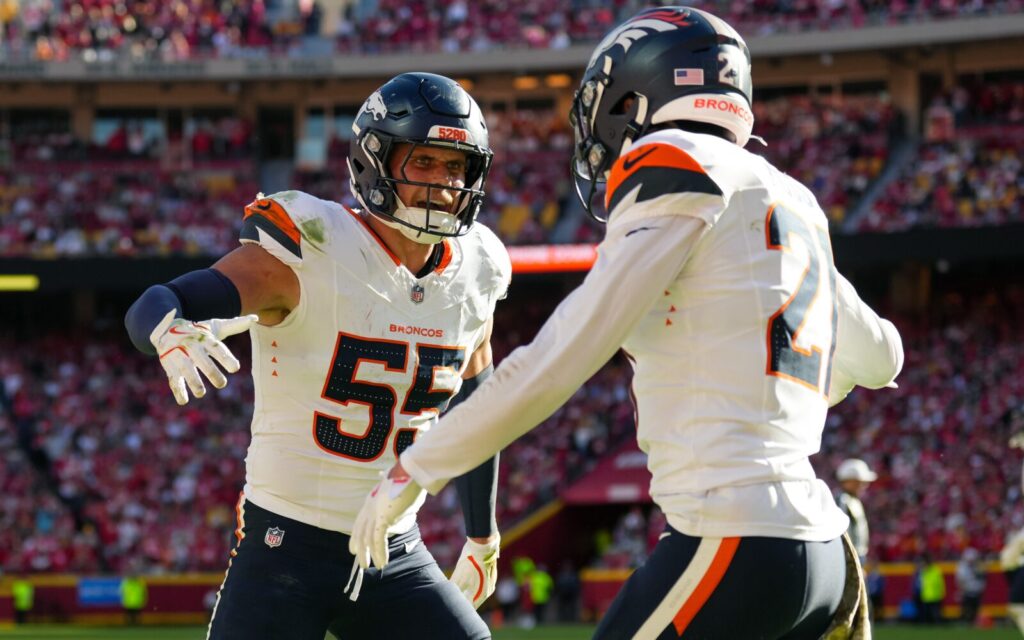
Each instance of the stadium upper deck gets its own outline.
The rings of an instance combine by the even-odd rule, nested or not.
[[[650,3],[638,1],[534,0],[509,4],[498,0],[372,0],[364,2],[341,0],[249,0],[221,4],[210,0],[69,0],[8,0],[0,6],[0,32],[3,56],[7,59],[53,61],[80,59],[92,62],[125,57],[137,60],[184,60],[210,58],[325,55],[334,52],[376,53],[402,51],[453,52],[516,48],[560,49],[597,40],[611,27]],[[968,16],[1009,15],[1022,9],[1020,0],[902,0],[894,3],[869,0],[714,0],[692,3],[723,17],[748,36],[914,23]]]

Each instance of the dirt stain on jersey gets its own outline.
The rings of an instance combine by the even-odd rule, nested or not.
[[[318,218],[307,220],[302,222],[300,227],[303,238],[307,239],[312,245],[319,245],[324,243],[325,239],[325,229],[323,220]]]

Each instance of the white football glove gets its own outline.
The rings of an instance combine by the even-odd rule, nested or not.
[[[349,550],[363,569],[368,569],[371,563],[379,569],[383,569],[389,561],[388,541],[387,537],[391,528],[408,514],[418,508],[425,496],[425,491],[410,477],[389,479],[385,474],[366,499],[356,518],[349,544]]]
[[[221,341],[226,337],[247,331],[259,319],[256,314],[227,319],[213,319],[201,322],[192,322],[175,316],[176,310],[170,310],[151,333],[150,340],[155,347],[168,378],[170,388],[178,404],[185,405],[188,401],[187,386],[196,398],[204,397],[206,390],[198,371],[203,373],[216,388],[224,388],[227,383],[226,377],[214,363],[214,359],[229,373],[237,372],[241,366],[238,361]]]
[[[467,539],[450,580],[464,595],[474,608],[478,608],[495,591],[497,580],[497,561],[499,557],[500,537],[496,536],[493,540],[484,544],[478,543],[471,539]]]

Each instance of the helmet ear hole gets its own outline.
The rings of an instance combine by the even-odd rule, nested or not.
[[[350,159],[352,163],[353,167],[357,173],[362,173],[365,169],[365,167],[361,161],[357,158],[351,157]]]
[[[625,95],[616,103],[612,107],[609,112],[612,115],[626,115],[629,111],[636,99],[636,95],[633,91]]]

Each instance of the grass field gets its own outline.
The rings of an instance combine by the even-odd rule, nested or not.
[[[30,625],[11,629],[0,629],[0,639],[37,639],[44,638],[74,640],[202,640],[205,636],[205,628],[193,627],[174,627],[116,628],[42,625]],[[958,627],[928,627],[882,626],[876,629],[875,637],[879,640],[973,640],[1020,640],[1021,636],[1016,630],[1008,627],[999,627],[988,630],[981,630]],[[494,635],[494,640],[588,640],[594,628],[587,626],[547,626],[529,630],[511,629],[497,630]]]

